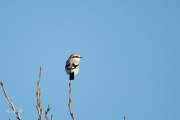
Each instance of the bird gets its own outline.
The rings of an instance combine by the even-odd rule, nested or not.
[[[77,54],[72,54],[66,62],[65,69],[66,73],[71,76],[69,78],[70,80],[74,80],[74,76],[79,72],[79,63],[80,59],[84,58]]]

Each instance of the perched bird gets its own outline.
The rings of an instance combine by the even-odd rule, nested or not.
[[[79,63],[80,59],[84,58],[77,54],[72,54],[66,62],[65,69],[66,72],[69,76],[70,74],[70,80],[74,80],[74,76],[79,72]]]

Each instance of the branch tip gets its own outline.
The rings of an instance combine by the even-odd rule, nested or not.
[[[37,97],[37,106],[36,107],[38,112],[39,118],[37,119],[42,120],[42,110],[41,103],[40,99],[41,91],[39,87],[41,78],[42,67],[40,66],[39,80],[37,85],[38,87],[38,89],[36,93]]]
[[[17,110],[16,111],[12,102],[9,98],[6,92],[4,87],[3,82],[2,83],[0,78],[0,83],[4,92],[4,94],[8,100],[11,105],[10,108],[12,108],[15,113],[16,113],[18,120],[21,120],[21,118]]]

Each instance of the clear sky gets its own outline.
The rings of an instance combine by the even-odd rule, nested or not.
[[[45,0],[41,1],[33,0],[29,1],[21,0],[0,0],[0,77],[3,82],[8,95],[17,108],[23,110],[20,115],[23,120],[38,120],[38,113],[35,106],[37,102],[36,94],[37,90],[37,82],[39,78],[39,69],[42,65],[42,76],[40,86],[42,94],[41,98],[43,113],[43,120],[45,120],[45,111],[49,103],[51,109],[48,115],[54,114],[54,120],[71,120],[68,106],[69,100],[69,78],[64,69],[66,61],[72,53],[77,53],[84,58],[80,62],[80,70],[72,84],[72,111],[76,120],[123,120],[124,115],[129,120],[180,120],[180,0],[86,0],[55,0],[51,1]],[[17,115],[11,112],[10,105],[3,93],[0,87],[0,120],[6,120],[8,119],[15,120]]]

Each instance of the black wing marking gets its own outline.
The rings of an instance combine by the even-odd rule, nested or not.
[[[69,71],[70,70],[69,66],[71,65],[69,64],[67,64],[66,67]]]
[[[79,65],[75,65],[73,62],[72,65],[74,68],[74,69],[78,66],[80,65],[78,64]]]

